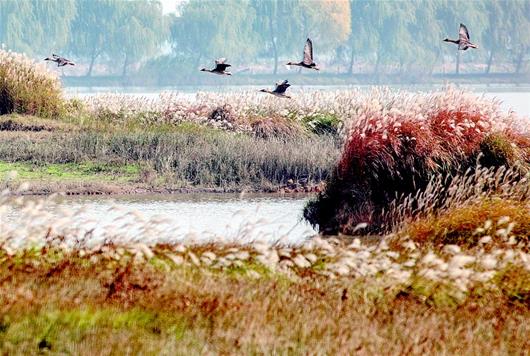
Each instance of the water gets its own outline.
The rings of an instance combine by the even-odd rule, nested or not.
[[[46,203],[45,214],[39,214],[37,219],[29,218],[27,224],[44,225],[55,225],[56,221],[64,220],[65,225],[68,229],[79,230],[78,236],[92,230],[92,237],[97,240],[109,235],[119,235],[121,239],[129,241],[148,239],[160,242],[172,242],[184,240],[209,241],[229,241],[246,242],[255,241],[278,242],[290,244],[297,243],[317,234],[309,224],[301,219],[303,209],[307,196],[298,195],[288,196],[256,194],[241,195],[237,194],[211,194],[142,195],[134,196],[67,196],[61,198],[52,204]],[[3,223],[21,224],[20,209],[12,209]]]

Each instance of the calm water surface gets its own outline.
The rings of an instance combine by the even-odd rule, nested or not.
[[[60,208],[75,211],[75,221],[85,229],[94,229],[94,236],[116,228],[125,229],[134,236],[142,236],[142,225],[154,223],[159,227],[158,237],[162,240],[214,240],[227,239],[233,241],[248,241],[252,240],[283,241],[289,243],[299,242],[317,233],[306,222],[301,219],[303,207],[308,198],[306,196],[290,197],[254,195],[242,196],[230,194],[190,194],[190,195],[102,197],[67,197],[59,204],[50,210],[57,218],[61,217]],[[504,110],[512,110],[523,116],[530,117],[530,88],[471,86],[466,87],[476,93],[501,100]],[[99,92],[116,92],[129,95],[153,97],[164,91],[171,90],[189,94],[191,99],[196,91],[234,91],[257,90],[257,86],[245,86],[241,87],[203,87],[199,88],[189,87],[163,88],[154,90],[143,88],[128,88],[124,90],[113,88],[67,88],[69,96],[82,96],[93,95]],[[305,86],[297,90],[327,90],[346,89],[348,86],[326,87],[317,87]],[[415,91],[428,91],[434,87],[415,87],[409,89]],[[13,211],[13,218],[18,214]],[[128,216],[124,221],[123,216]]]
[[[68,227],[85,231],[93,230],[93,234],[96,239],[102,237],[104,232],[119,235],[129,240],[134,240],[145,235],[158,241],[178,241],[182,240],[215,241],[222,240],[243,242],[254,241],[297,243],[316,234],[310,225],[301,219],[303,207],[308,197],[303,195],[288,196],[251,194],[242,196],[238,194],[211,194],[140,195],[136,196],[68,196],[58,198],[55,204],[46,204],[47,217],[45,223],[52,223],[63,218],[65,208],[72,216]],[[16,223],[20,217],[20,211],[14,210],[9,213],[7,223]],[[36,220],[35,224],[43,223]],[[144,234],[144,228],[148,233]]]

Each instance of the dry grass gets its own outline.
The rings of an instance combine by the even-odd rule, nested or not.
[[[38,65],[24,55],[0,50],[0,114],[19,113],[34,115],[51,118],[52,117],[57,117],[64,112],[64,104],[60,84],[58,78],[46,70],[44,65]]]
[[[318,183],[328,176],[330,168],[336,160],[338,150],[335,139],[327,137],[301,137],[296,140],[263,139],[227,133],[219,130],[191,129],[184,128],[170,132],[130,132],[101,133],[90,131],[51,132],[45,131],[30,135],[26,132],[2,134],[3,139],[0,143],[0,160],[8,162],[26,162],[38,165],[75,163],[79,164],[87,162],[103,165],[107,164],[148,166],[166,186],[217,187],[229,189],[274,190],[292,180],[307,179],[309,184]]]
[[[159,353],[312,353],[419,354],[435,350],[441,353],[465,353],[522,354],[529,347],[530,293],[530,259],[528,239],[515,240],[515,227],[492,240],[485,240],[487,230],[481,231],[480,244],[430,246],[415,243],[413,238],[392,235],[371,240],[314,238],[292,246],[255,241],[246,244],[224,243],[218,238],[209,243],[176,242],[181,238],[173,228],[168,232],[160,218],[147,219],[139,212],[125,214],[103,227],[103,234],[94,232],[89,221],[80,221],[76,209],[63,210],[59,217],[50,213],[51,198],[43,200],[10,198],[5,191],[0,198],[0,218],[5,221],[0,230],[0,347],[7,353],[35,353],[49,349],[53,352],[82,354]],[[6,220],[11,205],[18,207],[20,215],[16,221]],[[495,228],[499,230],[510,222],[497,222]]]
[[[187,353],[299,353],[423,354],[427,352],[451,353],[523,354],[530,346],[528,339],[530,312],[528,302],[529,272],[515,274],[508,270],[497,275],[495,283],[500,289],[475,289],[464,299],[455,298],[451,292],[426,281],[400,286],[371,278],[342,277],[331,279],[310,268],[293,269],[294,274],[271,272],[254,262],[237,260],[239,264],[220,269],[206,266],[197,267],[187,258],[181,261],[178,256],[187,256],[168,247],[154,249],[150,262],[135,261],[120,249],[80,257],[75,253],[71,255],[55,250],[34,251],[12,256],[0,255],[0,278],[2,285],[0,292],[0,346],[6,353],[35,353],[48,347],[52,352],[84,354],[160,353],[164,354]],[[526,288],[526,299],[518,300],[518,288]],[[209,251],[229,255],[227,248],[218,250],[210,246]],[[187,250],[199,256],[204,248]]]
[[[443,245],[450,244],[456,244],[466,246],[476,246],[480,241],[501,239],[509,235],[514,237],[514,243],[521,240],[528,242],[530,238],[530,201],[517,201],[506,199],[494,198],[480,201],[447,210],[434,216],[422,219],[418,219],[405,228],[404,233],[413,240],[421,244]]]
[[[177,93],[165,93],[153,98],[145,98],[123,95],[103,95],[91,97],[79,102],[70,110],[73,116],[83,116],[97,124],[111,123],[117,127],[135,124],[154,126],[166,125],[173,126],[185,122],[219,128],[229,131],[251,134],[261,137],[295,137],[312,133],[336,135],[342,122],[349,118],[369,95],[356,90],[345,91],[298,93],[291,101],[266,96],[258,92],[247,92],[223,94],[209,93],[198,93],[192,97]]]

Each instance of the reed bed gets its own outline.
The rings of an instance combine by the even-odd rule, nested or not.
[[[391,235],[370,239],[317,237],[294,244],[250,239],[252,226],[241,232],[240,240],[199,240],[202,236],[184,236],[175,231],[166,231],[160,218],[147,219],[138,212],[123,216],[103,228],[102,235],[90,230],[93,223],[79,221],[77,211],[67,210],[58,215],[49,214],[53,198],[38,201],[21,198],[12,200],[5,191],[1,198],[0,263],[0,346],[7,351],[35,352],[118,353],[125,347],[132,352],[237,352],[400,353],[423,353],[434,349],[449,353],[475,352],[522,353],[529,347],[527,338],[530,302],[530,241],[515,238],[514,231],[507,228],[511,221],[502,217],[491,224],[504,232],[492,240],[490,230],[477,231],[478,243],[474,245],[428,245],[407,237]],[[13,203],[23,212],[17,222],[8,223],[7,215]]]
[[[522,120],[513,113],[502,113],[497,102],[477,97],[469,93],[449,89],[444,91],[427,94],[415,94],[384,91],[373,93],[373,97],[358,107],[355,115],[344,123],[344,146],[334,174],[328,182],[327,189],[305,208],[305,217],[325,233],[350,233],[358,223],[368,223],[366,231],[389,231],[407,218],[412,218],[428,205],[431,210],[443,207],[465,187],[461,180],[476,179],[483,189],[489,190],[491,185],[482,183],[503,176],[507,168],[510,184],[518,181],[525,182],[530,168],[530,136],[520,129]],[[387,213],[403,203],[402,214],[398,216]],[[429,203],[414,198],[420,196],[428,198]],[[465,195],[454,200],[469,198],[469,194]],[[491,194],[499,187],[493,184]],[[480,195],[478,188],[471,192]]]
[[[301,137],[297,140],[263,139],[215,131],[193,130],[183,130],[172,132],[133,133],[117,132],[112,133],[90,132],[51,132],[33,139],[25,135],[11,135],[0,141],[0,159],[9,162],[28,162],[38,165],[61,163],[76,163],[93,162],[104,165],[139,165],[142,174],[151,176],[152,180],[163,179],[163,184],[170,185],[229,188],[234,189],[269,190],[285,184],[290,180],[296,181],[303,179],[310,184],[316,184],[328,177],[330,168],[337,159],[338,149],[336,141],[329,136],[315,137]]]
[[[510,202],[521,207],[521,213],[528,213],[528,208],[524,208],[529,204],[530,192],[529,172],[521,176],[521,171],[509,169],[504,166],[497,168],[487,168],[478,166],[473,170],[469,170],[460,175],[450,177],[439,175],[433,177],[425,189],[417,191],[414,195],[408,195],[403,198],[398,198],[390,203],[385,220],[396,223],[389,228],[395,231],[401,229],[403,225],[422,218],[435,217],[440,214],[450,212],[465,206],[478,206],[489,201],[504,201],[508,207]],[[530,230],[526,230],[524,234],[530,234]],[[525,223],[524,218],[521,223]]]
[[[110,95],[68,102],[66,121],[82,123],[76,131],[49,124],[37,133],[18,135],[6,134],[0,143],[0,159],[33,164],[99,162],[118,164],[138,163],[183,184],[230,187],[279,185],[292,180],[318,181],[329,178],[327,189],[305,213],[322,231],[361,234],[376,230],[386,232],[370,237],[309,238],[287,244],[288,234],[273,237],[257,233],[260,221],[248,221],[235,236],[189,234],[170,226],[164,219],[112,208],[119,215],[108,224],[80,219],[80,209],[66,209],[55,203],[55,197],[27,199],[4,189],[0,197],[0,348],[7,353],[53,352],[82,354],[147,353],[308,353],[423,354],[427,352],[521,354],[528,350],[530,309],[529,142],[512,113],[501,113],[498,103],[451,89],[431,94],[414,94],[379,88],[366,93],[356,90],[297,94],[293,100],[281,100],[257,93],[221,94],[198,93],[193,99],[169,92],[154,99]],[[43,104],[12,104],[25,96],[7,96],[3,90],[0,104],[11,111],[53,116],[57,113]],[[171,131],[124,132],[137,124],[141,127],[172,126]],[[343,137],[343,154],[339,158],[335,141],[328,133]],[[24,61],[23,57],[2,53],[4,58]],[[211,126],[217,130],[196,130],[196,126]],[[15,193],[23,193],[28,187],[23,183]],[[11,218],[13,208],[18,210],[16,221]]]
[[[22,54],[0,50],[0,115],[12,113],[19,113],[33,115],[50,118],[56,118],[64,113],[64,103],[60,83],[56,75],[46,69],[45,64],[38,64]]]
[[[82,99],[79,103],[89,115],[101,121],[113,121],[119,123],[134,121],[152,124],[174,124],[189,122],[208,125],[243,132],[251,132],[253,122],[268,118],[316,130],[320,127],[331,126],[343,132],[343,136],[350,136],[349,132],[356,126],[367,126],[367,116],[373,123],[380,121],[379,125],[385,125],[388,120],[397,122],[407,115],[408,119],[427,117],[434,111],[443,107],[453,112],[458,104],[463,108],[469,105],[481,106],[480,110],[495,122],[507,120],[506,125],[514,121],[521,124],[513,113],[509,114],[501,112],[497,101],[484,99],[468,92],[460,91],[450,88],[431,94],[414,93],[381,87],[369,90],[358,89],[293,92],[291,100],[283,100],[256,92],[218,93],[199,92],[193,95],[175,92],[167,92],[151,97],[141,97],[134,95],[106,94],[92,96]]]
[[[257,223],[243,226],[237,236],[229,237],[185,234],[176,230],[160,217],[147,218],[137,211],[125,211],[105,226],[98,226],[96,220],[79,221],[79,210],[62,208],[54,205],[54,197],[37,200],[20,197],[15,199],[10,196],[8,191],[4,191],[0,200],[0,219],[4,222],[0,231],[0,250],[8,257],[52,249],[67,255],[84,256],[96,256],[115,259],[128,258],[140,262],[164,256],[165,262],[173,266],[191,266],[223,269],[240,266],[245,262],[259,265],[265,269],[291,275],[296,275],[308,268],[313,274],[331,278],[346,276],[354,278],[366,277],[384,280],[395,285],[416,283],[418,277],[425,277],[433,267],[440,268],[439,273],[450,273],[443,278],[433,280],[462,292],[461,297],[476,283],[490,282],[498,271],[517,266],[521,268],[521,274],[530,273],[530,241],[527,234],[519,235],[510,216],[502,216],[494,222],[485,219],[474,232],[477,244],[457,244],[459,240],[445,241],[436,245],[424,244],[407,236],[397,237],[393,234],[370,239],[350,238],[340,239],[336,238],[324,239],[318,237],[287,244],[279,236],[277,240],[271,240],[271,235],[258,237],[252,233]],[[13,206],[20,212],[16,221],[9,221],[9,215]],[[482,259],[489,259],[489,264],[481,263]],[[468,234],[464,229],[455,233]]]
[[[122,125],[132,122],[139,122],[145,125],[177,125],[181,123],[193,123],[243,133],[251,134],[261,137],[291,137],[308,133],[325,134],[335,134],[340,130],[341,122],[368,96],[355,89],[345,91],[296,93],[291,100],[284,100],[253,92],[229,93],[224,94],[200,92],[194,95],[170,92],[163,93],[156,97],[151,98],[128,95],[105,94],[86,98],[81,103],[86,115],[102,122],[112,122]]]

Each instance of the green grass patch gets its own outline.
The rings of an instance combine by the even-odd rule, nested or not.
[[[65,163],[37,164],[22,162],[4,162],[0,161],[0,180],[5,180],[9,178],[13,171],[17,172],[14,180],[21,181],[44,180],[73,180],[77,181],[94,180],[104,180],[117,179],[122,182],[131,181],[137,178],[141,168],[136,164],[117,164],[92,162],[76,163]]]
[[[187,324],[179,315],[170,315],[138,309],[122,310],[110,307],[96,308],[79,307],[81,308],[43,310],[38,313],[31,313],[20,315],[11,315],[7,314],[0,318],[0,346],[4,351],[15,350],[32,353],[47,351],[54,353],[76,353],[76,348],[84,342],[92,340],[94,336],[113,335],[111,344],[101,345],[102,350],[119,352],[121,341],[135,339],[144,341],[129,344],[137,352],[150,342],[160,342],[160,338],[177,340],[186,334]]]

